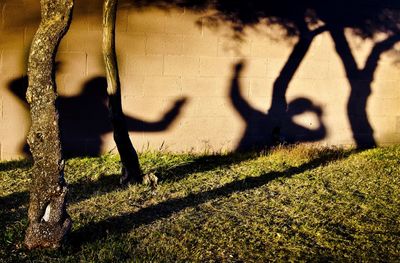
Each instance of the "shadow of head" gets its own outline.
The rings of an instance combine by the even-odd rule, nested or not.
[[[81,94],[80,95],[81,97],[88,98],[92,98],[96,100],[106,101],[108,97],[107,92],[107,81],[105,77],[96,77],[91,79],[85,83]]]
[[[302,114],[307,112],[311,112],[316,114],[319,117],[323,116],[322,115],[322,108],[316,105],[310,100],[306,98],[298,98],[289,103],[287,112],[289,117],[293,117],[293,116]]]

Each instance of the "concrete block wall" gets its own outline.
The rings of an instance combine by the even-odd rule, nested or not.
[[[262,33],[266,29],[261,27],[256,30],[249,29],[242,42],[235,40],[228,25],[212,28],[203,23],[204,13],[196,13],[184,9],[162,10],[154,8],[138,9],[129,6],[127,1],[120,1],[117,25],[117,53],[122,85],[123,106],[130,123],[131,136],[137,150],[156,149],[166,149],[172,151],[222,151],[235,149],[243,137],[248,125],[234,106],[229,94],[234,74],[234,66],[241,61],[244,65],[239,81],[242,97],[254,111],[266,113],[271,103],[272,86],[290,54],[296,39],[278,41],[272,40]],[[65,132],[70,135],[66,144],[74,144],[83,154],[97,152],[103,153],[115,150],[109,126],[106,122],[106,111],[101,92],[94,90],[104,88],[105,73],[101,52],[101,40],[102,0],[75,0],[74,17],[70,28],[60,45],[56,59],[58,63],[56,79],[59,95],[65,106],[65,122],[68,127]],[[39,0],[0,0],[0,159],[11,159],[23,156],[23,148],[29,125],[29,114],[27,106],[10,88],[13,83],[22,83],[26,72],[26,63],[29,46],[40,19]],[[299,98],[306,98],[322,109],[322,121],[327,130],[326,135],[317,142],[324,145],[346,145],[354,143],[346,109],[350,88],[342,63],[336,52],[329,34],[324,33],[316,37],[289,86],[286,96],[289,103]],[[373,93],[368,101],[367,112],[378,144],[400,143],[400,98],[399,79],[400,67],[394,63],[394,52],[387,52],[382,57],[374,76]],[[362,40],[352,35],[350,30],[347,35],[358,64],[362,67],[374,43],[372,40]],[[318,120],[314,113],[308,112],[294,116],[293,122],[312,130],[318,127]],[[175,107],[180,111],[170,120],[167,116]],[[394,50],[400,49],[398,44]]]

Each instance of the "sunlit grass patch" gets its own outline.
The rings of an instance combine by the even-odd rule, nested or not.
[[[279,147],[263,153],[245,153],[212,155],[174,154],[155,152],[147,152],[140,155],[143,172],[156,174],[160,179],[157,189],[142,185],[132,185],[122,188],[117,185],[120,171],[119,158],[113,155],[108,155],[97,158],[80,158],[68,160],[66,167],[66,179],[70,185],[69,212],[75,224],[68,243],[59,251],[42,251],[28,252],[22,248],[23,231],[27,224],[26,216],[29,180],[29,166],[19,166],[0,171],[1,228],[6,230],[0,236],[0,256],[6,261],[29,261],[49,262],[53,261],[130,262],[206,262],[253,262],[302,260],[313,261],[383,261],[396,262],[400,254],[400,146],[373,149],[359,152],[350,149],[297,146]]]

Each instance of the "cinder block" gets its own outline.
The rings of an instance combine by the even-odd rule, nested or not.
[[[2,119],[1,128],[2,134],[0,134],[0,138],[6,138],[5,142],[15,142],[20,140],[18,138],[24,137],[30,124],[29,107],[25,100],[15,94],[7,86],[7,89],[1,91],[0,95],[2,98]],[[18,79],[7,78],[0,82],[3,84],[9,85],[13,81]],[[25,87],[19,87],[23,91]],[[15,141],[13,137],[16,137]]]
[[[101,53],[88,53],[87,56],[87,76],[105,76],[105,65]]]
[[[197,112],[197,116],[202,117],[222,117],[229,116],[231,112],[231,104],[228,98],[223,97],[217,98],[218,97],[208,98],[204,97],[202,98],[198,98],[197,97],[196,102],[199,106]]]
[[[368,115],[385,116],[397,116],[399,112],[399,101],[396,99],[381,99],[375,98],[377,99],[370,100],[368,101],[367,110]]]
[[[61,40],[57,50],[57,52],[66,52],[70,51],[68,49],[68,41],[65,35]]]
[[[122,96],[131,97],[129,98],[138,97],[143,97],[144,95],[144,87],[145,77],[143,76],[137,76],[127,75],[122,77],[121,78],[121,90]]]
[[[387,81],[391,80],[395,81],[399,81],[400,79],[400,65],[396,64],[392,62],[380,62],[375,72],[375,76],[374,80],[377,81],[385,80]]]
[[[6,139],[2,143],[1,156],[1,160],[14,160],[26,157],[26,156],[23,152],[22,148],[26,141],[26,137],[21,138],[21,137],[15,138],[9,136],[7,137],[2,137]]]
[[[178,136],[190,142],[191,145],[195,146],[195,150],[200,150],[221,151],[233,142],[237,142],[241,135],[244,126],[231,116],[229,117],[201,117],[189,118],[181,121],[181,125],[177,131]]]
[[[234,73],[234,60],[231,58],[226,58],[202,57],[204,58],[200,58],[200,76],[217,77],[232,77]]]
[[[260,39],[254,38],[251,44],[251,56],[254,57],[266,58],[281,59],[287,59],[289,56],[292,49],[291,45],[287,43],[282,41],[278,42],[276,42],[270,39],[265,39],[264,37]]]
[[[201,14],[196,14],[192,12],[184,11],[173,11],[169,12],[166,16],[165,25],[166,25],[165,30],[166,33],[183,34],[188,35],[196,35],[200,36],[202,33],[201,18]]]
[[[149,77],[145,78],[144,83],[144,96],[147,97],[174,97],[181,96],[182,92],[182,83],[180,78],[178,77],[161,77],[155,76],[153,77]]]
[[[39,25],[32,24],[34,25],[29,25],[25,27],[24,32],[24,41],[23,45],[24,45],[23,49],[28,55],[31,46],[34,35],[36,33],[38,26]],[[58,51],[59,50],[60,50],[61,43],[60,43]]]
[[[241,77],[266,77],[267,73],[267,59],[259,58],[253,58],[249,60],[248,60],[243,64],[244,66],[240,74]]]
[[[329,62],[330,61],[326,60],[309,59],[302,62],[296,73],[296,77],[300,78],[309,79],[327,79],[329,74]]]
[[[330,60],[333,56],[337,56],[337,54],[335,50],[334,44],[330,37],[329,33],[325,32],[316,36],[312,41],[311,45],[306,55],[306,58],[317,59],[321,59]]]
[[[398,81],[391,80],[385,81],[386,80],[382,80],[378,81],[374,81],[371,86],[372,86],[372,97],[375,98],[400,98],[400,91]]]
[[[351,89],[349,82],[347,78],[341,78],[329,79],[329,77],[326,81],[322,80],[317,80],[318,85],[322,86],[322,88],[325,84],[326,88],[323,89],[326,90],[326,94],[321,94],[321,96],[325,96],[329,98],[333,101],[336,101],[338,98],[347,100],[349,96]]]
[[[94,9],[96,10],[89,10],[89,12],[87,15],[86,20],[88,24],[88,30],[91,31],[96,31],[101,33],[102,31],[102,11],[100,7],[100,10]]]
[[[200,59],[197,57],[172,56],[165,56],[164,61],[165,59],[164,68],[164,75],[169,76],[197,76],[199,73],[199,67]]]
[[[7,50],[2,52],[2,71],[1,69],[2,74],[13,75],[22,75],[26,74],[26,62],[27,60],[23,51],[15,51]]]
[[[68,73],[64,74],[58,74],[56,75],[57,85],[57,90],[60,96],[66,97],[75,96],[79,96],[82,92],[86,84],[86,83],[90,81],[90,79],[86,79],[86,77],[82,75],[78,77],[78,76],[71,74]]]
[[[146,53],[146,38],[145,34],[137,33],[139,34],[132,34],[122,33],[116,35],[116,48],[117,54],[121,53],[125,54],[134,55],[145,55]]]
[[[400,116],[396,116],[396,126],[395,131],[396,133],[400,133]]]
[[[77,52],[85,52],[102,53],[102,35],[100,31],[69,31],[64,37],[60,46],[60,51]]]
[[[223,57],[249,57],[251,54],[251,41],[249,40],[239,40],[235,39],[232,37],[222,37],[218,39],[218,45],[217,43],[218,51],[218,56]]]
[[[164,12],[157,9],[148,9],[145,11],[136,11],[131,9],[128,14],[128,32],[135,33],[139,32],[142,33],[164,33],[165,31],[166,16]],[[170,26],[172,25],[167,25]]]
[[[344,89],[340,87],[337,87],[330,85],[329,80],[323,80],[295,78],[295,79],[291,80],[286,91],[286,97],[301,97],[306,98],[312,101],[314,100],[318,101],[322,100],[326,100],[328,101],[333,100],[337,101],[338,97],[342,97],[347,96],[347,92],[342,92]]]
[[[27,19],[29,22],[34,15],[28,13],[27,10],[23,4],[24,3],[19,3],[15,1],[13,2],[9,1],[3,5],[2,8],[2,28],[7,30],[14,29],[22,29]]]
[[[182,78],[182,93],[186,96],[195,98],[202,97],[224,97],[229,96],[228,86],[230,85],[229,79],[225,78],[217,77],[195,77],[191,78]]]
[[[232,35],[232,27],[226,23],[221,23],[217,25],[216,25],[214,20],[210,20],[209,21],[208,16],[213,14],[212,11],[205,11],[202,15],[204,16],[200,18],[195,22],[202,28],[202,36],[207,37],[216,37]]]
[[[338,56],[336,55],[334,56],[332,56],[328,63],[328,78],[333,79],[342,79],[347,78],[347,75],[344,67],[342,62]]]
[[[266,77],[270,78],[274,78],[274,79],[278,77],[282,69],[286,62],[286,59],[278,58],[269,58],[267,61],[267,72]]]
[[[186,138],[185,137],[192,142],[191,145],[195,144],[199,141],[203,140],[207,140],[212,133],[213,127],[213,125],[209,126],[209,122],[207,124],[207,118],[198,116],[193,118],[188,118],[181,122],[181,127],[180,125],[179,131],[180,137],[185,136],[182,138]],[[208,127],[208,129],[204,128]]]
[[[256,97],[252,96],[252,97],[245,98],[248,105],[251,108],[255,111],[259,111],[265,113],[266,113],[270,106],[271,100],[269,97]],[[241,112],[239,108],[235,108],[233,104],[232,107],[232,109],[237,113]]]
[[[0,42],[0,50],[19,51],[23,50],[24,46],[24,30],[22,29],[16,29],[11,32],[6,30],[4,30],[0,31],[0,35],[3,36],[7,36],[6,38],[2,38]]]
[[[379,146],[387,146],[395,144],[398,144],[400,141],[400,134],[396,133],[387,133],[389,134],[375,135],[375,139]]]
[[[273,88],[274,80],[269,78],[251,78],[250,81],[250,89],[249,96],[254,97],[258,97],[271,98],[273,90]]]
[[[87,61],[87,54],[83,52],[58,52],[56,56],[56,60],[59,64],[58,68],[58,72],[61,73],[77,75],[85,75],[86,73]]]
[[[125,9],[120,8],[117,10],[116,25],[116,32],[127,32],[128,28],[128,19],[129,11],[126,7]]]
[[[216,37],[206,36],[184,36],[183,41],[183,53],[184,55],[195,56],[217,56],[218,50],[218,38]]]
[[[84,40],[86,44],[85,45],[85,52],[90,53],[102,53],[102,32],[100,31],[89,31],[84,33],[86,34],[82,37],[80,41],[77,40],[77,43],[82,42],[82,40]],[[116,34],[116,45],[118,51],[118,36],[122,34]]]
[[[89,22],[87,18],[86,19],[86,14],[80,14],[74,10],[74,17],[71,21],[71,23],[69,29],[69,30],[74,31],[80,31],[87,32],[89,29]]]
[[[0,96],[0,121],[3,122],[3,98],[4,97]],[[0,159],[1,161],[1,157]]]
[[[152,75],[161,76],[163,72],[163,67],[164,61],[163,56],[140,56],[128,55],[128,59],[127,64],[128,68],[126,70],[128,75],[145,75],[147,76]]]
[[[128,56],[125,52],[121,52],[117,51],[116,56],[119,73],[120,77],[127,75],[128,65]],[[103,63],[104,65],[104,62]]]
[[[373,128],[374,132],[374,135],[379,136],[379,137],[384,136],[387,134],[392,134],[396,132],[396,127],[397,125],[395,116],[378,116],[370,115],[369,118],[370,123]]]
[[[90,13],[89,9],[92,8],[90,4],[85,1],[74,1],[73,19],[71,21],[70,28],[69,26],[69,31],[82,31],[87,32],[89,29],[89,22],[87,18]]]
[[[147,36],[146,47],[146,54],[151,55],[181,55],[182,53],[183,43],[183,39],[182,35],[174,34],[152,34]]]
[[[134,118],[144,121],[157,121],[162,116],[165,111],[165,103],[163,98],[155,97],[138,97],[125,96],[123,99],[123,106],[125,114]]]

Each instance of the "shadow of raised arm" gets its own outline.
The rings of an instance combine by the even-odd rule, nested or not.
[[[175,101],[174,105],[164,114],[160,120],[154,122],[150,122],[138,119],[130,116],[126,116],[126,120],[127,126],[129,131],[136,131],[157,132],[167,130],[171,124],[175,121],[177,117],[180,113],[183,105],[187,102],[187,98],[182,98]]]
[[[240,75],[245,65],[243,61],[239,61],[233,68],[234,72],[231,82],[230,95],[231,102],[233,105],[235,109],[246,122],[248,122],[251,116],[253,116],[257,114],[259,115],[263,115],[265,114],[261,112],[254,108],[246,101],[241,93],[239,79],[240,81]]]

